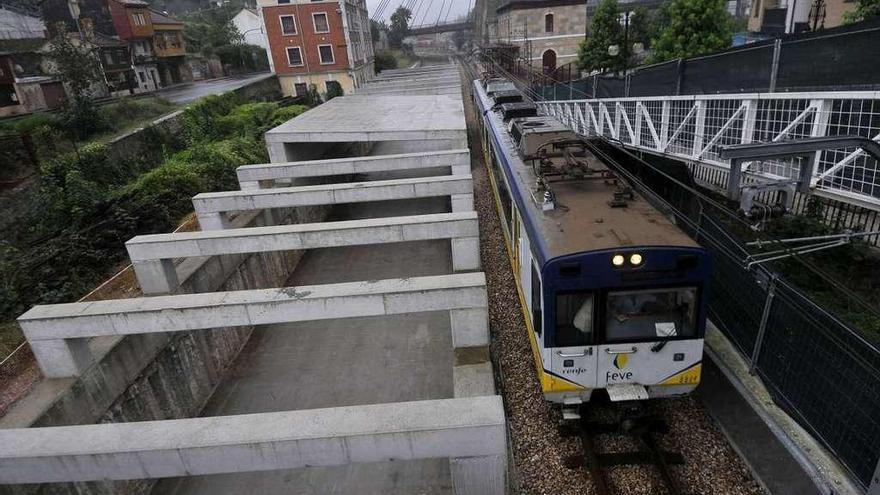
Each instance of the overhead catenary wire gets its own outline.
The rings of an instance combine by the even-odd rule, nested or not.
[[[412,16],[412,20],[415,21],[423,4],[423,0],[416,0],[415,11],[414,11]]]
[[[442,0],[438,13],[436,21],[434,25],[439,25],[441,16],[442,16],[443,11],[446,4],[446,0]]]
[[[371,20],[380,20],[385,8],[390,1],[391,0],[381,0],[377,7],[370,19]]]
[[[424,12],[423,13],[421,21],[416,25],[420,26],[423,24],[428,12],[433,4],[433,0],[429,0],[429,2]]]
[[[453,4],[453,0],[449,0],[449,6],[447,10],[447,12],[443,20],[443,24],[446,24],[449,16],[450,15]]]

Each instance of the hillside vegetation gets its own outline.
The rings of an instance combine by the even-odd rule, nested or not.
[[[231,93],[205,98],[185,109],[182,116],[183,132],[175,135],[151,127],[144,130],[155,145],[150,152],[126,164],[109,158],[109,147],[101,142],[93,142],[44,162],[34,185],[19,206],[25,210],[15,232],[5,232],[0,242],[0,322],[5,322],[0,329],[0,359],[18,344],[21,338],[11,321],[34,304],[75,301],[108,276],[127,259],[123,243],[135,235],[171,231],[191,209],[191,197],[200,192],[237,189],[235,168],[244,164],[268,161],[262,136],[265,131],[305,111],[307,107],[299,105],[283,107],[276,103],[247,103]]]

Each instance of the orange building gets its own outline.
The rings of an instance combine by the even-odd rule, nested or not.
[[[157,57],[159,72],[163,86],[184,81],[185,44],[183,33],[184,26],[183,22],[172,18],[158,11],[150,10],[151,20],[154,31],[153,38],[153,48]]]
[[[278,76],[285,95],[303,95],[313,83],[321,94],[337,86],[347,93],[374,76],[373,55],[368,16],[364,0],[259,0],[259,12],[262,19],[269,49],[270,66]]]

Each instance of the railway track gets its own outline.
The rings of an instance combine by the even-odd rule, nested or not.
[[[591,419],[592,411],[589,405],[583,405],[580,409],[581,418],[565,424],[561,430],[562,436],[578,436],[582,445],[583,455],[569,457],[565,463],[569,469],[587,468],[597,495],[614,495],[606,471],[611,467],[640,464],[653,466],[658,472],[668,495],[682,495],[681,489],[671,472],[670,466],[684,464],[684,459],[681,454],[662,450],[656,437],[667,432],[668,428],[664,420],[659,417],[626,411],[620,420],[615,422],[602,422]],[[641,446],[641,450],[603,453],[597,447],[597,439],[598,435],[617,435],[633,439]]]

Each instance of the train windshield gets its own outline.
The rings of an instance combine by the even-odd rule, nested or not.
[[[683,337],[692,337],[696,334],[697,289],[693,287],[678,288],[618,291],[609,292],[607,297],[605,338],[609,342],[636,341]]]
[[[558,293],[556,297],[556,313],[555,346],[560,347],[583,346],[593,344],[593,318],[594,296],[591,292],[579,291],[578,292]]]

